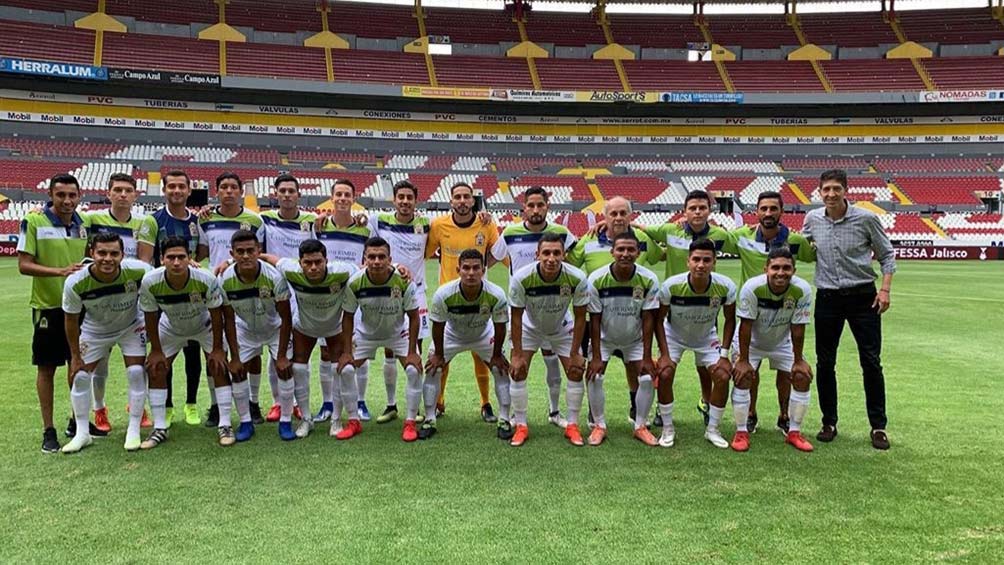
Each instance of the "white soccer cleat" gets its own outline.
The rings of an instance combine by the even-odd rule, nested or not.
[[[567,421],[561,413],[556,411],[550,414],[549,413],[548,422],[564,430],[567,426]]]
[[[664,427],[661,436],[659,440],[659,446],[667,448],[674,446],[675,442],[675,429],[671,428]]]
[[[341,432],[343,427],[341,421],[338,419],[333,419],[329,431],[329,436],[333,437],[337,436],[337,434]]]
[[[86,447],[92,445],[93,441],[92,437],[88,433],[78,430],[78,431],[71,441],[62,447],[60,451],[65,454],[77,453]]]
[[[314,427],[314,423],[309,419],[303,419],[300,423],[296,429],[295,433],[296,437],[301,439],[306,437],[310,434]]]
[[[704,437],[712,444],[716,447],[723,449],[728,448],[730,444],[720,433],[717,429],[708,428],[705,432]]]
[[[139,431],[133,432],[132,430],[128,430],[126,436],[124,444],[124,449],[128,451],[136,451],[140,449],[141,445],[141,437]]]

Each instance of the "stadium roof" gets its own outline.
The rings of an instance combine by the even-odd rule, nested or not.
[[[684,5],[689,6],[694,4],[696,0],[605,0],[606,5]],[[706,5],[718,4],[723,5],[748,5],[752,4],[781,5],[793,1],[777,0],[700,0]],[[878,5],[880,0],[797,0],[797,4],[824,3],[854,3],[858,4],[867,3]],[[572,4],[595,3],[598,0],[546,0],[550,3],[567,3]]]

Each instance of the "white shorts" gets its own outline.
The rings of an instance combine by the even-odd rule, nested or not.
[[[624,363],[640,361],[643,359],[644,348],[641,340],[627,344],[617,344],[605,340],[601,340],[600,348],[601,358],[603,362],[608,362],[614,351],[619,350],[622,352]]]
[[[83,364],[90,364],[106,358],[110,355],[113,346],[117,344],[124,357],[146,357],[146,334],[144,324],[139,322],[115,335],[107,337],[96,337],[82,330],[79,338],[82,360]]]
[[[175,356],[187,345],[189,341],[195,341],[199,343],[204,353],[210,353],[212,350],[212,332],[210,324],[204,327],[202,331],[195,335],[189,336],[183,336],[175,334],[161,322],[159,329],[159,335],[163,353],[165,357],[169,359]]]
[[[679,363],[684,352],[688,350],[693,351],[695,356],[695,366],[700,367],[709,367],[714,365],[720,360],[720,343],[717,336],[717,330],[712,330],[701,343],[689,344],[680,340],[666,320],[664,327],[670,357],[674,363]],[[738,333],[732,344],[738,343]]]
[[[549,334],[541,333],[535,329],[528,328],[524,320],[523,326],[522,345],[524,351],[548,350],[552,351],[561,357],[569,357],[571,353],[574,326],[571,322],[565,326],[560,328],[557,332]]]
[[[475,352],[485,364],[489,363],[492,357],[494,349],[494,335],[489,336],[476,342],[465,342],[453,341],[444,337],[444,346],[443,359],[448,363],[458,354],[467,351]],[[435,351],[434,346],[430,351]]]
[[[372,360],[376,358],[377,352],[387,348],[391,349],[395,357],[405,357],[408,353],[408,330],[402,330],[398,336],[390,339],[374,340],[369,339],[358,333],[355,334],[353,341],[353,359],[367,359]]]
[[[769,360],[769,366],[771,370],[786,372],[791,372],[794,361],[793,348],[791,342],[789,341],[774,348],[770,351],[765,351],[755,347],[751,344],[749,351],[749,362],[758,371],[763,360]],[[739,355],[738,348],[738,344],[735,345],[733,355],[733,362],[737,361]]]
[[[253,334],[242,332],[240,328],[237,329],[237,339],[239,347],[239,356],[242,363],[246,363],[262,354],[262,349],[267,347],[269,352],[270,358],[277,359],[280,353],[279,348],[279,333],[277,329],[271,336],[257,336]],[[292,336],[290,336],[289,345],[285,355],[289,359],[292,355]]]

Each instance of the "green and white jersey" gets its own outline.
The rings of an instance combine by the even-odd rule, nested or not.
[[[812,301],[811,286],[803,279],[794,275],[787,289],[782,294],[774,294],[769,286],[766,274],[762,274],[747,281],[741,288],[737,313],[738,318],[754,321],[752,332],[751,346],[763,351],[772,351],[790,340],[790,325],[805,325],[809,324]]]
[[[433,296],[429,309],[429,316],[432,321],[446,323],[444,337],[447,341],[465,343],[477,342],[490,337],[494,332],[494,324],[507,323],[509,314],[507,299],[502,288],[487,280],[483,280],[481,290],[473,300],[466,299],[462,294],[460,278],[442,285]]]
[[[264,251],[282,258],[298,259],[299,255],[299,246],[303,241],[314,238],[314,226],[316,215],[308,212],[298,211],[297,217],[293,219],[287,219],[280,217],[279,210],[269,210],[261,213],[262,227],[257,233],[258,239],[262,242]]]
[[[328,218],[316,236],[326,248],[328,261],[341,261],[357,266],[362,265],[364,245],[371,235],[371,229],[367,226],[359,226],[354,224],[346,228],[337,227],[332,218]]]
[[[33,256],[37,264],[48,267],[63,268],[83,260],[89,236],[90,219],[75,212],[69,225],[64,224],[58,216],[52,212],[49,204],[40,212],[29,212],[20,223],[17,251]],[[31,295],[29,305],[35,309],[52,309],[61,307],[63,298],[66,277],[32,277]]]
[[[125,258],[138,258],[138,244],[143,243],[155,246],[159,229],[156,220],[153,216],[139,214],[130,216],[126,221],[121,222],[112,216],[110,208],[86,213],[91,223],[91,230],[92,234],[96,233],[109,232],[117,233],[123,240]]]
[[[153,313],[159,311],[163,313],[160,319],[160,327],[178,336],[197,336],[210,325],[209,309],[221,308],[223,299],[218,279],[208,271],[191,265],[188,269],[188,278],[181,288],[175,289],[166,280],[166,267],[159,267],[149,272],[143,279],[143,283],[140,293],[140,307],[143,312]]]
[[[613,276],[612,265],[593,272],[588,279],[590,297],[589,312],[602,315],[602,323],[601,327],[603,340],[624,345],[642,341],[642,317],[643,311],[659,309],[659,282],[657,276],[649,269],[636,264],[634,272],[627,280],[619,281]]]
[[[276,309],[276,302],[290,301],[290,292],[288,284],[278,269],[259,259],[257,276],[251,282],[244,282],[238,277],[236,264],[229,267],[220,275],[219,280],[222,293],[223,304],[231,307],[235,314],[235,324],[240,332],[258,336],[271,336],[277,332],[281,324],[281,320]]]
[[[722,228],[708,223],[703,231],[698,232],[692,231],[689,225],[680,226],[675,223],[667,223],[663,225],[645,228],[645,233],[666,248],[665,278],[688,271],[689,246],[695,240],[705,238],[714,242],[717,251],[737,254],[728,232]]]
[[[665,281],[660,288],[659,299],[661,304],[669,308],[668,323],[669,333],[668,337],[680,343],[695,347],[706,347],[709,339],[713,340],[717,338],[717,319],[722,306],[734,304],[737,298],[737,288],[734,282],[726,276],[716,273],[711,273],[711,281],[707,289],[701,293],[696,292],[691,284],[689,272],[672,276]]]
[[[492,248],[491,253],[497,261],[501,261],[507,257],[510,259],[510,273],[515,273],[530,264],[536,262],[537,243],[544,233],[555,233],[562,236],[566,254],[576,243],[576,237],[564,226],[552,223],[546,223],[543,231],[537,232],[530,231],[524,222],[517,224],[511,224],[504,229],[500,237]]]
[[[342,307],[348,280],[359,269],[353,264],[337,261],[327,263],[325,276],[317,283],[309,282],[298,261],[290,259],[281,259],[276,266],[287,282],[294,299],[292,304],[294,327],[302,333],[317,338],[324,338],[336,335],[340,330],[340,322],[342,315]]]
[[[222,215],[218,207],[214,209],[208,219],[199,218],[199,244],[208,246],[211,269],[231,258],[231,238],[236,231],[243,229],[251,231],[257,235],[263,224],[261,216],[242,207],[237,215],[230,217]]]
[[[605,230],[595,235],[587,235],[580,239],[568,254],[567,262],[581,268],[588,274],[592,274],[613,262],[613,257],[611,253],[612,242]],[[662,258],[663,252],[648,235],[641,231],[633,228],[629,228],[638,239],[640,245],[638,262],[653,265],[657,264]]]
[[[759,275],[763,274],[769,252],[776,247],[783,246],[788,246],[796,261],[813,262],[817,259],[815,250],[804,236],[791,230],[784,225],[780,225],[778,235],[772,240],[764,240],[758,226],[744,226],[729,232],[731,239],[741,260],[741,277],[739,282],[740,288],[748,280]]]
[[[421,304],[425,303],[426,276],[425,261],[425,251],[430,229],[430,223],[428,218],[416,216],[408,223],[402,223],[397,220],[394,213],[380,213],[375,219],[371,219],[372,235],[380,237],[388,241],[391,247],[391,255],[395,263],[402,265],[410,270],[412,279],[418,291],[419,299]]]
[[[111,338],[141,321],[137,307],[139,293],[144,276],[151,268],[147,263],[133,259],[123,259],[118,277],[109,282],[103,282],[95,278],[93,265],[78,271],[67,277],[63,292],[62,307],[66,313],[78,314],[87,309],[80,331],[96,339]]]
[[[539,261],[525,266],[513,274],[510,280],[509,300],[511,306],[525,309],[522,318],[525,327],[533,329],[544,334],[553,334],[572,321],[568,306],[587,307],[590,302],[588,280],[584,272],[566,263],[562,264],[560,272],[554,280],[546,281],[541,274]]]
[[[354,274],[348,281],[348,288],[343,305],[343,311],[355,314],[356,330],[362,338],[373,341],[391,340],[400,336],[405,323],[405,313],[419,308],[417,289],[414,283],[405,281],[401,275],[395,270],[386,282],[378,285],[370,279],[368,272],[364,269]]]

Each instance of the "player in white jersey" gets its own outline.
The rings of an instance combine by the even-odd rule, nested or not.
[[[591,359],[586,373],[590,410],[596,424],[587,440],[590,445],[599,446],[606,437],[604,373],[611,356],[617,351],[621,352],[629,384],[637,383],[637,405],[634,436],[647,445],[656,445],[656,440],[645,426],[645,419],[652,405],[653,387],[650,353],[656,311],[658,307],[658,278],[652,271],[636,264],[640,251],[639,239],[628,230],[613,237],[611,251],[614,262],[593,272],[589,277],[591,328]]]
[[[738,313],[741,321],[738,333],[738,354],[735,366],[735,386],[732,397],[737,429],[731,446],[739,452],[749,449],[749,435],[746,430],[750,404],[750,387],[758,377],[757,373],[763,360],[769,360],[771,369],[778,371],[781,378],[790,380],[792,388],[788,406],[788,428],[785,441],[800,451],[810,452],[814,448],[801,434],[800,429],[810,400],[811,368],[803,356],[805,328],[809,322],[812,303],[811,287],[805,280],[795,275],[795,263],[791,250],[786,246],[772,249],[768,255],[765,274],[750,279],[743,286],[740,293]]]
[[[262,348],[268,348],[270,361],[277,378],[276,404],[279,408],[279,437],[286,441],[296,439],[292,426],[294,383],[292,379],[290,356],[292,321],[289,287],[283,275],[274,267],[260,260],[260,245],[254,233],[241,229],[232,236],[231,253],[235,261],[219,278],[223,296],[225,327],[229,339],[237,343],[236,362],[231,361],[232,369],[248,373],[253,364],[260,371]]]
[[[140,260],[124,259],[122,238],[115,232],[104,232],[93,236],[91,247],[92,264],[70,275],[64,285],[62,307],[65,313],[66,333],[70,348],[71,399],[76,423],[76,432],[72,440],[62,448],[62,453],[76,453],[93,442],[88,428],[92,400],[91,385],[94,371],[100,360],[107,357],[114,345],[118,344],[125,361],[131,407],[124,448],[131,451],[140,447],[140,425],[146,393],[146,379],[143,367],[146,350],[143,322],[137,315],[138,292],[144,275],[151,267]],[[84,308],[87,312],[82,325],[79,319]]]
[[[714,272],[716,261],[715,243],[704,237],[690,242],[688,250],[687,272],[671,276],[661,285],[658,321],[655,329],[660,355],[656,368],[659,377],[658,392],[659,409],[663,427],[658,445],[671,448],[675,442],[673,385],[678,364],[685,350],[693,351],[697,366],[708,370],[712,377],[712,387],[709,399],[709,418],[704,437],[718,448],[728,448],[728,443],[721,435],[718,428],[728,397],[729,384],[732,374],[729,351],[735,326],[736,286],[729,278]],[[720,346],[717,329],[719,311],[724,311],[724,345]]]
[[[140,293],[140,308],[144,312],[151,348],[148,360],[150,375],[150,402],[154,420],[154,429],[141,446],[145,449],[152,449],[167,439],[166,412],[167,388],[167,371],[180,351],[191,341],[199,343],[206,357],[207,370],[214,381],[215,397],[218,402],[218,441],[221,446],[230,446],[238,440],[250,439],[251,434],[244,423],[250,424],[247,383],[245,375],[235,374],[232,382],[228,374],[224,350],[222,298],[218,280],[210,273],[191,263],[186,240],[177,236],[169,236],[161,245],[161,266],[145,275]],[[240,432],[235,438],[230,419],[231,406],[236,401],[242,424]]]
[[[526,379],[533,356],[538,349],[555,353],[563,366],[568,379],[566,398],[569,418],[565,426],[565,436],[574,445],[584,445],[577,425],[584,392],[582,380],[585,363],[580,350],[586,326],[585,315],[590,301],[587,276],[580,270],[564,262],[565,246],[560,233],[544,233],[536,242],[538,262],[528,264],[514,273],[510,279],[511,333],[513,348],[510,366],[510,391],[515,427],[511,445],[520,447],[529,435],[526,417],[528,406]],[[552,403],[549,419],[554,424],[557,416]],[[569,316],[569,306],[574,307],[574,316]]]
[[[461,252],[458,259],[459,278],[446,283],[437,290],[430,304],[430,318],[433,323],[432,333],[433,343],[426,365],[427,374],[434,378],[426,378],[424,389],[426,418],[419,433],[419,439],[427,439],[436,433],[435,405],[437,398],[441,372],[458,353],[470,351],[489,366],[494,379],[495,390],[500,409],[496,432],[500,439],[511,440],[513,433],[509,417],[509,364],[504,355],[503,347],[509,314],[505,291],[485,278],[485,256],[477,249],[468,249]]]
[[[387,241],[379,237],[368,239],[364,249],[364,268],[349,279],[343,309],[343,334],[347,342],[352,335],[352,343],[345,343],[339,363],[339,372],[344,378],[355,377],[354,372],[367,360],[374,358],[378,349],[385,348],[404,366],[407,377],[406,400],[406,415],[402,435],[404,441],[409,442],[417,440],[416,418],[423,391],[421,358],[417,343],[419,328],[419,304],[416,285],[408,281],[395,270],[391,262],[391,248]],[[345,431],[346,439],[353,436]]]
[[[308,361],[319,339],[326,344],[329,355],[340,356],[342,344],[341,327],[342,305],[348,280],[358,269],[355,265],[338,261],[328,261],[326,248],[319,240],[311,239],[300,244],[298,261],[262,254],[261,259],[276,267],[286,280],[292,293],[293,355],[292,373],[294,384],[294,397],[304,416],[295,432],[297,438],[306,438],[314,428],[314,419],[310,418],[310,397]],[[334,404],[332,410],[333,414],[340,414],[343,402],[351,420],[358,422],[356,382],[352,379],[339,379],[338,390],[331,391]],[[331,435],[335,436],[342,431],[339,417],[333,417]]]
[[[509,225],[505,228],[492,249],[492,255],[498,261],[508,258],[511,274],[537,261],[537,244],[545,234],[554,234],[559,236],[565,252],[572,250],[577,240],[565,226],[546,222],[549,209],[549,195],[541,186],[532,186],[523,195],[523,222]],[[561,363],[553,351],[545,348],[542,352],[546,370],[546,381],[549,391],[549,422],[560,427],[565,427],[565,422],[559,410],[561,383]]]

